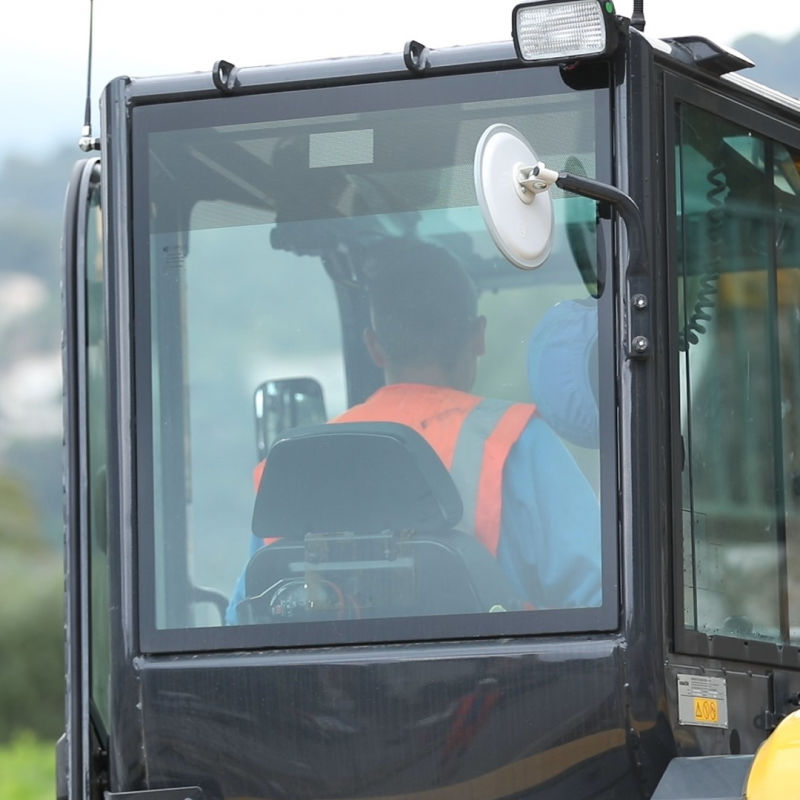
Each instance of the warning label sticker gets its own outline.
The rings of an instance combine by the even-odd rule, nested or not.
[[[727,691],[725,679],[699,675],[677,674],[678,688],[678,711],[680,724],[724,728],[728,727]]]

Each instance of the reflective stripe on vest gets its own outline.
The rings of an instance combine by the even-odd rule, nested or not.
[[[502,479],[505,462],[511,449],[534,412],[534,407],[485,398],[465,417],[455,447],[450,473],[460,493],[464,509],[461,526],[473,532],[492,554],[496,555],[502,525]]]

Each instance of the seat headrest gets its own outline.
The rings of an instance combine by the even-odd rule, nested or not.
[[[461,519],[463,509],[460,496],[447,469],[424,438],[411,428],[397,423],[355,422],[311,426],[284,432],[271,448],[257,494],[252,521],[252,533],[261,538],[302,538],[307,533],[348,532],[361,533],[410,530],[422,532],[452,529]]]

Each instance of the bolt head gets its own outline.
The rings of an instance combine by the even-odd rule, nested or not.
[[[649,343],[647,338],[643,336],[635,336],[632,341],[632,348],[635,352],[639,353],[643,353],[647,351],[649,346]]]

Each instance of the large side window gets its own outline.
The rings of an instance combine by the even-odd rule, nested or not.
[[[693,632],[780,644],[800,640],[800,596],[797,589],[797,552],[800,545],[800,474],[797,449],[800,420],[800,279],[800,177],[796,150],[691,105],[682,104],[677,107],[677,149],[678,290],[683,461],[683,627]]]

